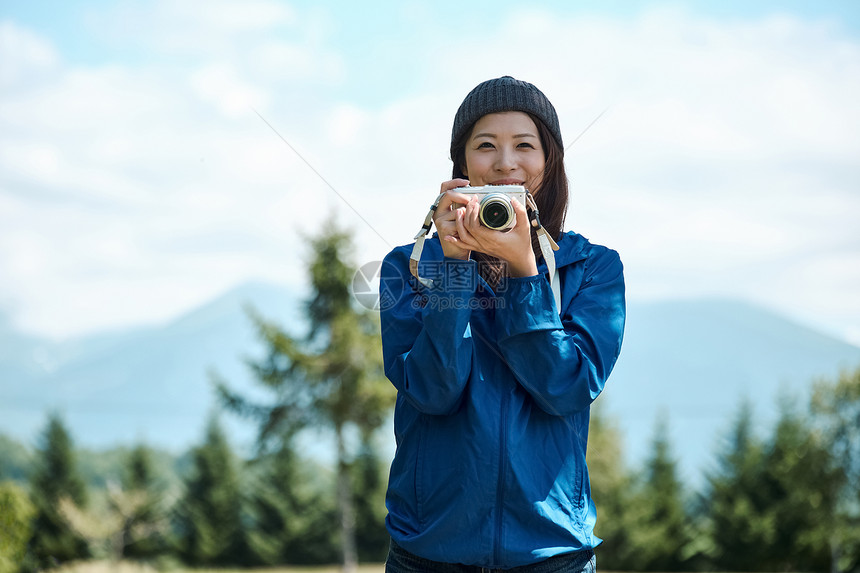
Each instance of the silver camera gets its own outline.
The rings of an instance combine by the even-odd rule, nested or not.
[[[457,189],[454,191],[467,195],[477,195],[480,201],[479,208],[479,218],[483,225],[494,230],[508,230],[516,225],[516,215],[511,201],[517,200],[521,205],[526,206],[526,190],[523,186],[515,185],[495,185],[493,186],[467,187]]]

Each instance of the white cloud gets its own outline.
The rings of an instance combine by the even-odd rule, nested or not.
[[[252,113],[252,109],[265,107],[268,101],[268,95],[264,90],[254,87],[240,78],[238,73],[231,66],[220,64],[210,64],[192,74],[190,78],[190,85],[195,94],[202,100],[212,104],[222,113],[231,118],[241,117]]]
[[[359,47],[337,48],[333,22],[274,2],[220,3],[210,9],[163,2],[148,11],[126,4],[93,20],[117,23],[107,41],[142,46],[154,56],[141,62],[88,67],[62,63],[50,41],[8,22],[0,25],[0,46],[19,45],[4,58],[2,81],[13,84],[0,109],[0,253],[0,298],[14,301],[21,324],[58,335],[123,323],[162,319],[251,276],[301,284],[302,244],[296,230],[312,232],[330,210],[355,230],[359,263],[382,257],[391,245],[409,242],[450,167],[447,156],[451,117],[467,91],[483,79],[507,73],[538,84],[556,105],[569,144],[601,110],[610,109],[570,150],[567,161],[574,191],[568,226],[621,251],[628,272],[631,297],[723,294],[760,300],[849,336],[860,324],[856,226],[860,211],[856,182],[860,169],[860,43],[826,22],[812,23],[781,15],[757,21],[717,21],[674,10],[652,10],[635,19],[566,17],[528,9],[509,14],[498,29],[452,41],[438,30],[416,30],[408,54],[422,65],[390,74],[390,85],[415,85],[371,104],[352,99],[342,83],[384,75]],[[304,160],[252,113],[256,108]],[[123,32],[122,24],[132,15],[138,24]],[[375,44],[374,56],[387,48],[384,37]]]
[[[0,64],[0,87],[4,92],[13,90],[22,83],[32,85],[42,74],[49,73],[58,65],[58,56],[51,44],[33,33],[8,20],[0,21],[0,54],[4,55],[3,60]]]

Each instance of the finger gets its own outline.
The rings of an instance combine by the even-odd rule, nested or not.
[[[467,179],[457,178],[442,183],[440,189],[440,193],[444,193],[453,189],[469,186],[469,182]]]
[[[469,217],[469,208],[468,206],[456,220],[457,232],[461,241],[467,244],[471,248],[476,250],[479,246],[478,242],[473,232],[473,228],[470,228]]]
[[[469,202],[462,194],[460,194],[453,191],[449,191],[444,194],[440,200],[436,210],[437,213],[443,213],[451,211],[459,206]]]
[[[519,228],[521,224],[526,227],[530,227],[530,223],[528,213],[525,207],[519,201],[513,200],[511,201],[515,214],[515,226]]]
[[[450,199],[451,202],[460,205],[466,205],[475,196],[461,193],[454,190],[449,190],[451,191],[446,192],[446,197]]]
[[[480,203],[474,196],[467,206],[464,213],[464,224],[473,236],[476,232],[480,232],[481,225],[479,216],[480,214]]]
[[[440,187],[440,194],[444,195],[447,197],[452,190],[468,186],[469,184],[468,180],[459,178],[443,182]],[[445,199],[443,196],[443,200]]]

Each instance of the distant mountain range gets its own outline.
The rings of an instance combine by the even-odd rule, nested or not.
[[[628,305],[628,316],[621,356],[601,399],[624,433],[628,458],[637,463],[647,456],[659,417],[667,422],[682,477],[695,482],[715,459],[715,453],[729,432],[743,401],[748,401],[753,408],[757,431],[770,432],[779,414],[780,401],[794,402],[798,408],[807,408],[812,382],[821,377],[836,378],[842,369],[860,367],[860,348],[825,335],[757,306],[734,300],[713,300],[676,300]]]
[[[300,296],[279,286],[256,283],[243,285],[163,326],[122,330],[56,343],[19,333],[0,317],[0,433],[32,444],[44,426],[48,412],[60,411],[78,445],[94,448],[141,442],[179,452],[201,441],[206,417],[215,409],[210,373],[215,371],[237,389],[251,393],[256,391],[245,359],[261,355],[263,349],[243,306],[250,305],[294,334],[305,333]],[[629,304],[623,353],[599,402],[622,429],[628,461],[637,465],[647,454],[657,419],[665,417],[682,477],[695,483],[714,456],[720,438],[726,434],[743,398],[753,403],[761,429],[769,429],[776,416],[779,395],[794,393],[804,407],[813,378],[837,376],[841,368],[860,367],[860,349],[824,335],[758,307],[734,300],[671,301]],[[249,444],[253,433],[248,424],[226,416],[222,417],[236,444]]]
[[[201,440],[207,416],[216,408],[210,374],[216,373],[238,388],[254,390],[246,359],[260,355],[262,349],[246,310],[248,304],[292,333],[302,334],[303,324],[298,297],[282,287],[258,283],[244,285],[162,326],[130,329],[88,336],[62,343],[55,343],[15,333],[9,326],[0,324],[0,432],[30,442],[38,436],[50,411],[59,411],[72,431],[76,443],[90,447],[105,447],[142,441],[178,452]],[[251,432],[247,425],[223,416],[236,443],[250,440]]]

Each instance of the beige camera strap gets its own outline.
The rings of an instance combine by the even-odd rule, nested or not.
[[[529,210],[529,217],[532,227],[537,229],[538,240],[540,249],[547,267],[547,271],[556,304],[557,310],[561,313],[561,303],[560,282],[555,264],[555,259],[554,252],[559,249],[558,245],[552,238],[540,222],[539,211],[531,193],[527,193],[526,198],[527,206]]]
[[[431,289],[433,285],[433,280],[420,277],[418,271],[418,266],[426,237],[429,233],[433,222],[433,215],[438,207],[439,203],[444,195],[444,193],[440,193],[428,211],[421,229],[414,238],[415,242],[410,258],[409,266],[411,274],[422,284]]]
[[[560,312],[560,288],[554,253],[559,247],[542,225],[539,218],[539,211],[531,193],[526,192],[526,206],[529,212],[530,225],[535,228],[538,236],[538,240],[542,255],[547,266],[547,271],[555,300],[557,308]],[[433,280],[419,277],[418,266],[426,238],[430,231],[433,221],[433,216],[444,194],[442,192],[430,207],[421,229],[415,236],[415,243],[410,258],[409,266],[411,274],[423,285],[432,288]]]

